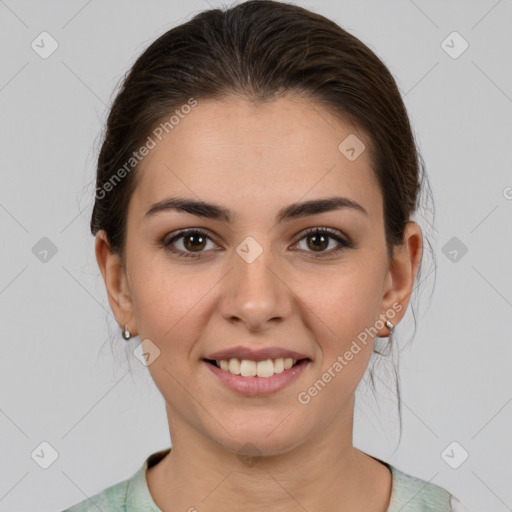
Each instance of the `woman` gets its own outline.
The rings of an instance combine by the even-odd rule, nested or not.
[[[365,374],[378,337],[392,345],[392,330],[405,315],[422,260],[423,242],[421,228],[412,220],[424,177],[405,107],[389,70],[368,47],[330,20],[294,5],[269,1],[249,1],[227,10],[208,10],[159,37],[136,61],[112,107],[98,162],[96,199],[91,221],[97,260],[106,285],[109,301],[125,339],[140,336],[140,356],[165,400],[173,448],[152,454],[134,476],[69,509],[110,511],[341,510],[376,512],[463,510],[447,490],[421,480],[353,447],[352,437],[355,390]]]

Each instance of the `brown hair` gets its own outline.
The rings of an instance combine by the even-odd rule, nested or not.
[[[383,196],[386,243],[391,263],[394,245],[402,244],[405,225],[418,207],[420,191],[424,182],[428,183],[421,156],[417,150],[406,109],[395,81],[384,63],[362,42],[329,19],[295,5],[269,0],[251,0],[225,10],[214,9],[201,12],[187,22],[164,33],[141,54],[125,77],[109,113],[97,166],[96,197],[90,225],[93,236],[101,229],[105,230],[112,251],[118,253],[125,263],[126,218],[129,202],[137,182],[137,165],[126,171],[126,163],[141,146],[155,127],[179,107],[188,103],[192,99],[223,99],[233,94],[241,95],[254,102],[271,100],[286,92],[295,92],[311,99],[368,134],[371,163]],[[123,178],[112,184],[112,178],[124,166]],[[395,367],[397,396],[399,397],[399,378]],[[369,372],[374,387],[373,371]],[[389,346],[395,345],[390,337]]]

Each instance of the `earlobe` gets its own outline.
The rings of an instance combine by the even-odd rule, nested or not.
[[[416,275],[422,258],[423,248],[423,241],[421,229],[415,221],[409,221],[406,226],[404,232],[403,244],[394,247],[394,251],[393,260],[390,266],[386,279],[389,284],[383,297],[382,303],[384,308],[383,316],[389,316],[385,313],[392,309],[395,316],[393,323],[396,327],[397,324],[405,314],[412,292]],[[396,306],[401,305],[400,310]]]
[[[121,329],[128,328],[132,335],[135,330],[133,323],[133,305],[128,285],[126,274],[124,270],[120,256],[116,253],[112,252],[105,231],[101,229],[98,233],[95,240],[95,251],[97,262],[103,277],[105,283],[108,299],[112,310]]]

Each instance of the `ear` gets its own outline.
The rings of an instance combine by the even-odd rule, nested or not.
[[[118,254],[111,252],[105,230],[98,231],[95,241],[95,248],[96,258],[105,283],[109,302],[112,310],[121,329],[127,328],[133,336],[135,336],[136,326],[134,321],[133,304],[129,289],[127,277],[120,257]]]
[[[394,247],[393,259],[386,277],[386,285],[382,301],[383,310],[381,316],[384,320],[388,319],[396,326],[405,314],[411,296],[415,278],[422,258],[423,250],[423,240],[421,228],[413,221],[409,221],[406,225],[402,244]],[[393,315],[388,314],[393,311]]]

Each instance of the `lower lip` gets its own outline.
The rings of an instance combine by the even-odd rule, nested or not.
[[[206,361],[202,362],[220,379],[222,383],[232,390],[247,396],[266,395],[274,393],[286,387],[298,378],[311,361],[304,359],[290,369],[285,370],[270,377],[245,377],[225,371]]]

